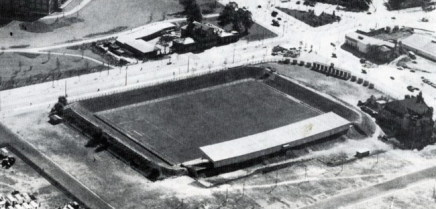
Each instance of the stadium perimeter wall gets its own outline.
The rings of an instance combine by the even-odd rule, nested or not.
[[[159,157],[159,154],[148,148],[136,143],[127,135],[114,129],[110,125],[95,117],[95,113],[124,106],[159,98],[178,94],[247,78],[263,79],[264,83],[282,92],[290,95],[313,107],[325,112],[331,111],[352,122],[356,122],[359,117],[358,113],[343,105],[306,88],[287,79],[281,76],[271,75],[271,72],[263,68],[257,67],[238,67],[201,76],[189,78],[182,80],[170,82],[125,92],[93,98],[74,103],[66,110],[66,118],[69,123],[84,134],[90,137],[99,129],[103,130],[104,137],[110,144],[109,149],[113,154],[130,164],[141,173],[145,176],[151,179],[158,179],[162,177],[174,175],[183,175],[187,173],[186,169],[176,166]]]

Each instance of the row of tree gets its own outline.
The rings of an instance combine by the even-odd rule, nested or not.
[[[388,0],[388,5],[387,5],[389,9],[393,10],[397,10],[411,7],[415,7],[422,6],[431,1],[432,0]]]
[[[323,3],[331,4],[335,4],[343,6],[347,8],[347,9],[354,10],[364,11],[369,9],[369,7],[372,3],[372,0],[311,0],[308,2],[313,1]]]

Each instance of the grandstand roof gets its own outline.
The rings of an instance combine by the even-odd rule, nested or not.
[[[279,147],[290,144],[295,145],[301,145],[298,141],[306,138],[324,133],[334,129],[350,125],[349,121],[332,112],[324,114],[301,121],[274,129],[248,136],[224,142],[201,147],[200,150],[213,162],[221,161],[244,156],[272,148]]]

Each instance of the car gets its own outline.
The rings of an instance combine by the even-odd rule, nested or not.
[[[393,16],[393,17],[390,18],[394,20],[397,18]]]
[[[367,12],[368,16],[369,15],[373,14],[371,12]]]
[[[367,74],[367,71],[363,69],[362,70],[361,74],[362,73],[363,74]]]
[[[14,165],[16,160],[14,157],[6,157],[5,159],[1,160],[1,167],[6,168],[4,169],[8,169]]]
[[[276,20],[272,20],[272,26],[279,27],[280,27],[280,25],[278,21]]]
[[[334,53],[332,53],[332,58],[337,58],[337,55]]]
[[[391,80],[395,80],[395,79],[392,75],[390,78]]]
[[[410,70],[411,73],[415,73],[415,70]]]

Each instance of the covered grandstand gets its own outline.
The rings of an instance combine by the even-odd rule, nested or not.
[[[257,158],[263,156],[308,143],[337,134],[348,130],[351,124],[351,122],[332,112],[324,114],[301,121],[274,129],[252,135],[224,142],[201,147],[200,148],[206,158],[212,163],[214,167],[220,167],[232,164],[239,163]]]

